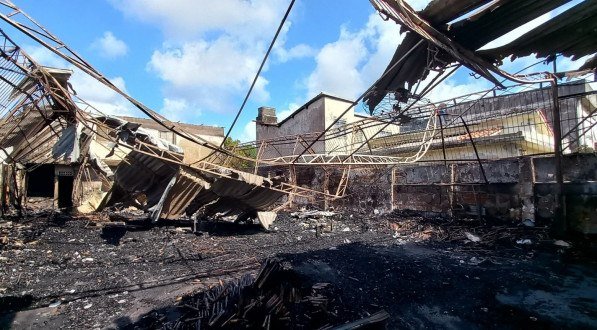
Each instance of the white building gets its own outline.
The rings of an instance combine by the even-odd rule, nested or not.
[[[366,141],[375,135],[379,137],[399,133],[399,127],[373,118],[356,113],[352,101],[327,94],[321,93],[303,105],[286,118],[279,122],[274,108],[260,106],[256,120],[256,138],[258,147],[262,145],[261,158],[270,158],[296,155],[302,153],[324,130],[335,122],[332,128],[304,153],[335,155],[347,155],[358,149],[362,151],[367,149]],[[341,116],[348,109],[347,113]]]

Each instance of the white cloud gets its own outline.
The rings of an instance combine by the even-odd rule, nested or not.
[[[36,46],[26,45],[22,48],[24,48],[26,53],[36,62],[41,65],[46,66],[58,68],[65,68],[69,67],[69,63],[65,61],[46,48],[42,46]]]
[[[434,102],[445,101],[449,99],[483,91],[491,88],[493,86],[488,81],[482,78],[480,79],[471,78],[463,82],[457,82],[452,79],[448,79],[437,86],[427,94],[426,98],[427,98]],[[475,96],[470,96],[469,99],[479,98],[482,94]],[[421,85],[424,86],[423,82]]]
[[[284,25],[282,30],[273,49],[273,52],[276,57],[276,60],[281,63],[285,63],[291,60],[296,59],[300,59],[309,57],[313,57],[317,54],[317,50],[310,46],[305,44],[299,44],[286,49],[287,38],[287,34],[292,24],[289,20]]]
[[[307,79],[308,96],[313,96],[321,92],[329,93],[343,97],[351,98],[356,96],[364,88],[363,78],[359,70],[368,53],[362,37],[350,35],[347,31],[342,31],[341,35],[339,40],[325,45],[320,51],[316,57],[316,61],[317,65],[314,71]]]
[[[518,73],[520,74],[542,72],[546,71],[551,72],[553,71],[553,63],[545,64],[544,59],[536,57],[536,53],[528,56],[517,58],[514,61],[509,58],[504,59],[503,64],[500,68],[510,73]],[[590,55],[573,60],[570,58],[562,56],[558,56],[556,62],[556,68],[558,72],[570,71],[579,69],[591,56]]]
[[[111,59],[119,57],[126,55],[128,51],[128,47],[125,42],[115,37],[112,32],[106,31],[101,38],[96,39],[91,45],[91,48],[99,53],[103,57]]]
[[[253,121],[249,121],[244,127],[238,139],[242,142],[246,142],[255,141],[256,139],[256,123]]]
[[[252,94],[255,100],[259,102],[266,102],[270,99],[270,95],[266,88],[266,87],[269,83],[269,81],[263,77],[259,76],[255,84]],[[252,80],[255,77],[251,77]]]
[[[278,121],[279,122],[285,119],[289,116],[301,106],[297,103],[290,103],[287,108],[287,109],[281,111],[277,113],[277,117]]]
[[[121,116],[134,116],[138,117],[143,115],[140,110],[136,109],[131,103],[119,94],[102,84],[94,78],[79,70],[71,67],[75,71],[70,81],[73,88],[77,93],[78,97],[84,100],[103,114]],[[123,77],[114,77],[109,79],[113,84],[126,93],[126,85]]]
[[[376,15],[370,16],[366,27],[365,28],[367,39],[366,39],[372,46],[374,50],[367,62],[363,67],[362,71],[367,80],[372,82],[381,76],[395,52],[398,45],[402,40],[404,36],[399,34],[399,30],[397,25],[391,21],[383,21]],[[424,0],[424,2],[428,2],[430,0]]]
[[[316,50],[310,46],[305,44],[299,44],[288,49],[281,47],[276,48],[276,53],[278,61],[284,63],[294,59],[299,59],[308,57],[312,57],[316,54]]]
[[[201,117],[201,110],[193,107],[189,105],[185,99],[173,99],[165,98],[163,101],[163,106],[160,112],[163,116],[172,121],[182,121],[186,119],[190,116],[195,117]]]
[[[384,21],[376,14],[372,14],[364,28],[353,33],[343,27],[338,40],[323,46],[316,56],[316,67],[306,80],[307,98],[311,97],[322,91],[350,99],[355,98],[380,76],[387,65],[402,37],[399,33],[398,25],[391,21]]]
[[[219,31],[224,33],[254,40],[260,40],[263,35],[269,36],[281,17],[288,2],[277,0],[220,0],[216,1],[208,0],[197,0],[193,1],[183,0],[111,0],[113,5],[127,15],[146,22],[159,26],[169,40],[188,40],[189,38],[200,37],[207,32]]]
[[[232,100],[246,91],[252,81],[259,65],[256,54],[257,50],[250,46],[244,45],[234,38],[229,36],[223,36],[211,42],[204,40],[192,41],[177,47],[168,47],[154,52],[148,65],[149,70],[156,73],[163,80],[167,83],[165,91],[169,98],[186,99],[188,103],[193,103],[208,111],[223,113],[233,112],[237,106]],[[268,82],[265,78],[260,77],[255,85],[253,97],[260,102],[265,102],[270,98],[266,88]]]
[[[535,55],[530,55],[528,56],[520,57],[513,60],[510,58],[505,58],[500,68],[510,73],[514,73],[521,71],[521,73],[528,73],[540,71],[546,71],[543,69],[537,69],[541,64],[542,60],[535,57]],[[524,68],[530,67],[527,69]],[[526,69],[523,71],[520,70]]]
[[[164,82],[163,91],[165,99],[175,100],[183,100],[192,108],[201,108],[204,112],[227,113],[234,113],[254,78],[267,46],[289,2],[280,0],[225,0],[215,1],[199,0],[195,1],[179,0],[164,1],[158,0],[111,0],[112,4],[126,15],[158,27],[166,37],[161,48],[154,51],[147,66],[148,70],[154,73]],[[289,61],[314,55],[314,50],[306,44],[292,45],[286,48],[286,35],[291,26],[291,22],[287,21],[274,48],[269,63],[284,63]],[[267,89],[268,81],[264,76],[259,76],[250,99],[260,102],[266,102],[271,98]],[[267,64],[262,72],[269,70]]]
[[[573,60],[571,58],[563,57],[558,57],[557,62],[557,70],[561,72],[564,71],[578,70],[587,60],[596,55],[594,54],[591,55],[589,55]]]
[[[240,84],[238,77],[245,78],[244,71],[254,69],[258,63],[254,61],[238,61],[243,52],[235,41],[228,37],[222,37],[211,43],[204,40],[186,43],[179,47],[172,47],[154,52],[149,63],[150,68],[158,73],[161,78],[171,83],[174,87],[183,88],[189,85],[224,86],[230,88],[238,88]],[[223,62],[221,66],[217,64]]]

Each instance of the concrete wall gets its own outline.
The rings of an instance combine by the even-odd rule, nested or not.
[[[350,171],[347,188],[343,198],[335,199],[313,198],[309,199],[297,197],[293,199],[292,209],[306,208],[317,208],[322,209],[331,208],[354,212],[373,212],[377,210],[383,212],[391,212],[391,201],[392,173],[391,168],[384,169],[354,169]],[[336,194],[342,175],[341,169],[306,166],[295,166],[296,184],[300,186],[322,192],[327,191],[331,194]],[[288,167],[263,168],[260,168],[259,174],[265,176],[283,175],[290,177],[290,172]],[[287,202],[284,198],[280,203]]]
[[[597,234],[597,156],[593,154],[577,154],[564,157],[562,166],[564,171],[563,175],[565,183],[564,190],[568,225],[572,228],[585,233]],[[557,187],[554,182],[555,174],[555,167],[550,157],[534,159],[535,198],[536,218],[540,221],[550,221],[554,215],[554,209]]]
[[[263,153],[263,158],[270,158],[300,154],[304,149],[304,144],[296,144],[296,136],[301,135],[307,142],[311,142],[313,137],[327,128],[338,118],[341,118],[328,132],[323,140],[312,147],[312,153],[325,153],[330,155],[349,154],[366,140],[365,135],[368,139],[382,129],[382,125],[369,125],[376,120],[355,115],[353,106],[344,116],[340,117],[353,102],[322,94],[308,102],[308,103],[289,117],[276,124],[260,122],[259,115],[256,125],[256,141],[274,140],[275,146],[267,146]],[[399,125],[389,125],[383,132],[388,135],[399,133]],[[352,125],[356,123],[369,128],[361,130],[356,130],[356,135]],[[348,134],[338,134],[343,132],[348,132]]]
[[[420,164],[383,169],[354,169],[350,171],[349,181],[344,198],[328,201],[327,206],[351,212],[356,211],[371,212],[376,209],[383,212],[395,209],[442,213],[456,216],[483,217],[500,221],[520,221],[526,219],[534,220],[537,225],[549,225],[553,221],[555,200],[554,163],[553,157],[522,157],[482,163],[490,184],[485,184],[477,162],[442,164]],[[597,156],[593,154],[576,154],[563,157],[567,217],[570,228],[597,233]],[[297,166],[295,170],[297,185],[319,191],[336,192],[342,173],[340,169],[316,167],[303,167]],[[294,208],[307,207],[325,208],[325,203],[321,200],[295,199]],[[262,169],[261,175],[291,175],[287,168]]]
[[[538,225],[549,225],[553,221],[556,202],[555,170],[553,157],[522,157],[482,163],[490,184],[484,184],[478,164],[474,162],[466,163],[419,165],[395,168],[392,204],[394,209],[407,209],[421,211],[431,211],[456,215],[475,216],[481,215],[490,218],[506,221],[534,220]],[[597,234],[597,156],[593,154],[565,155],[563,159],[567,221],[570,228]]]
[[[293,208],[333,208],[349,212],[386,212],[397,209],[441,213],[455,216],[476,217],[481,216],[486,219],[504,223],[529,219],[539,226],[551,225],[554,219],[556,191],[554,162],[553,157],[522,157],[482,163],[490,184],[485,184],[477,162],[470,162],[442,164],[420,164],[382,169],[351,169],[345,197],[333,200],[295,198]],[[567,221],[569,228],[587,233],[597,233],[597,154],[576,154],[563,157]],[[335,194],[342,175],[341,169],[295,166],[296,182],[299,186]],[[272,169],[260,168],[260,174],[266,176],[282,175],[291,176],[288,168],[276,167]]]
[[[184,151],[184,157],[183,161],[186,163],[192,163],[201,160],[212,152],[212,150],[208,148],[198,145],[195,143],[182,138],[178,136],[175,136],[175,144],[182,148]],[[198,136],[201,138],[215,145],[219,146],[223,140],[223,136]]]
[[[485,172],[491,183],[490,185],[481,185],[483,178],[477,163],[456,163],[445,166],[441,164],[411,166],[396,168],[394,174],[394,191],[393,208],[398,209],[405,209],[446,213],[458,215],[474,215],[481,214],[494,217],[521,218],[522,214],[511,214],[512,205],[522,204],[522,197],[517,190],[517,184],[520,180],[520,163],[517,159],[484,163]]]
[[[262,158],[270,158],[297,154],[305,150],[303,145],[294,143],[295,139],[291,138],[292,136],[315,132],[320,132],[324,130],[325,118],[325,103],[324,98],[319,98],[291,116],[280,123],[280,126],[276,125],[263,124],[259,123],[256,124],[256,137],[257,141],[276,139],[282,137],[289,137],[288,144],[276,146],[275,148],[266,148],[263,153]],[[313,146],[314,151],[319,153],[324,151],[324,144],[319,142]]]
[[[330,126],[351,104],[351,102],[329,98],[324,98],[325,104],[325,127]],[[335,137],[337,138],[326,139],[325,146],[325,152],[332,154],[345,154],[352,148],[350,148],[352,141],[352,134],[346,134],[346,135]],[[337,131],[344,131],[347,125],[355,121],[354,108],[353,106],[345,115],[341,117],[335,125],[329,132],[334,134],[334,128]]]

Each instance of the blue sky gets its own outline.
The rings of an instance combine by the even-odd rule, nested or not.
[[[167,0],[54,0],[34,1],[14,0],[14,2],[69,45],[99,70],[134,97],[171,120],[229,127],[263,55],[290,0]],[[381,19],[367,0],[297,0],[288,22],[247,106],[233,132],[233,137],[248,141],[254,137],[253,121],[258,107],[264,105],[277,107],[280,119],[323,90],[345,98],[354,98],[364,91],[383,71],[401,38],[396,25]],[[81,96],[104,112],[114,114],[139,115],[127,102],[78,71],[72,79],[73,86]],[[440,86],[433,96],[437,98],[467,93],[490,87],[489,83],[472,78],[463,70]],[[40,46],[1,23],[0,27],[6,31],[43,65],[68,66]],[[532,62],[534,58],[524,58],[505,65],[507,69],[514,70]],[[522,28],[519,34],[566,9],[562,8]],[[410,0],[415,9],[422,9],[428,0]],[[572,68],[578,64],[562,59],[563,68]],[[494,45],[514,39],[516,34],[505,37]]]

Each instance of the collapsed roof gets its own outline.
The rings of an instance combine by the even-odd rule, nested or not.
[[[114,205],[121,202],[134,203],[141,194],[145,203],[139,207],[150,213],[151,218],[155,221],[159,219],[177,219],[182,216],[190,216],[200,211],[203,216],[213,216],[217,214],[234,215],[239,219],[248,216],[260,216],[260,211],[264,211],[285,194],[281,191],[272,189],[274,182],[269,179],[256,175],[214,165],[210,171],[202,171],[181,163],[183,159],[183,150],[176,146],[158,137],[152,136],[138,124],[131,123],[121,119],[107,116],[96,118],[97,121],[106,124],[118,138],[120,142],[128,145],[133,148],[118,166],[114,174],[114,184],[110,192],[105,197],[100,207]]]
[[[293,192],[292,188],[282,182],[203,161],[188,164],[183,162],[184,149],[160,137],[159,132],[121,118],[103,115],[98,116],[81,110],[79,102],[85,102],[74,95],[68,81],[73,71],[40,66],[0,30],[0,67],[0,158],[3,163],[22,170],[44,163],[74,165],[80,174],[94,168],[100,178],[111,187],[106,191],[100,191],[79,202],[88,213],[121,202],[133,204],[141,193],[145,196],[143,205],[137,204],[153,219],[175,219],[201,211],[207,216],[219,213],[243,217],[256,215],[266,228],[272,220],[272,215],[264,211],[284,195]],[[118,157],[124,158],[113,173],[104,161],[115,153],[116,147],[120,150]],[[109,153],[102,158],[90,146],[99,144]],[[213,130],[207,127],[200,127],[203,132],[218,134],[222,129]],[[79,174],[74,185],[81,185]],[[25,188],[14,186],[15,191]]]
[[[572,0],[535,1],[530,0],[432,0],[423,11],[416,12],[403,0],[370,0],[375,8],[382,14],[396,21],[407,32],[386,69],[383,76],[364,99],[371,113],[387,94],[404,88],[410,91],[419,82],[425,79],[432,70],[441,71],[453,63],[458,62],[497,85],[501,85],[491,73],[507,56],[520,57],[536,53],[538,57],[545,57],[550,62],[557,53],[575,59],[597,53],[597,1],[584,1],[547,22],[528,32],[507,45],[489,50],[479,50],[483,46],[534,19]],[[597,66],[597,61],[594,57],[581,68],[594,70]]]

